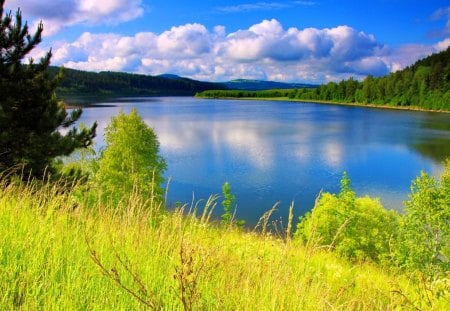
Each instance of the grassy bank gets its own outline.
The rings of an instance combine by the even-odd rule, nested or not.
[[[48,185],[41,186],[0,184],[0,309],[5,310],[17,309],[32,310],[127,310],[143,308],[173,310],[361,310],[425,309],[444,310],[449,308],[448,294],[438,296],[439,284],[431,286],[411,281],[401,273],[367,263],[352,264],[314,245],[303,246],[283,236],[263,235],[259,232],[245,232],[232,228],[219,227],[208,219],[209,210],[214,207],[214,200],[201,203],[195,209],[187,206],[159,217],[151,209],[143,209],[140,199],[132,196],[118,208],[98,203],[95,208],[87,208],[82,201],[76,204],[70,191],[62,192],[60,186]]]
[[[283,101],[296,102],[311,103],[331,105],[358,107],[385,109],[397,110],[410,111],[435,112],[444,113],[450,113],[450,110],[438,110],[426,109],[418,107],[410,106],[397,106],[385,104],[371,104],[355,103],[351,103],[336,101],[316,100],[310,99],[312,100],[293,98],[287,96],[273,97],[241,97],[223,96],[225,97],[217,96],[205,96],[200,93],[195,96],[199,98],[212,99],[218,99],[241,100],[250,100],[273,101]]]

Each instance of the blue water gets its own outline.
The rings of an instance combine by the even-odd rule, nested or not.
[[[97,106],[84,109],[81,121],[87,124],[98,121],[99,125],[96,146],[97,150],[103,146],[103,129],[122,108],[126,113],[134,106],[149,126],[153,127],[159,138],[162,155],[168,163],[167,177],[170,181],[168,196],[169,204],[174,205],[177,201],[187,203],[207,198],[211,194],[220,194],[222,184],[228,180],[237,200],[237,218],[246,220],[248,225],[254,225],[263,213],[279,202],[278,211],[274,214],[273,219],[287,219],[289,205],[294,201],[296,217],[311,209],[319,191],[338,192],[340,179],[344,170],[348,173],[357,194],[378,197],[386,208],[402,210],[402,202],[408,198],[411,182],[422,170],[437,176],[442,170],[442,159],[450,155],[450,114],[400,111],[329,105],[272,101],[211,100],[186,97],[140,98],[105,101]],[[219,203],[216,216],[221,212]]]

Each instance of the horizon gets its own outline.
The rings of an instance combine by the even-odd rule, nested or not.
[[[153,0],[6,0],[5,9],[14,13],[20,6],[24,20],[30,24],[30,33],[34,33],[38,22],[42,19],[44,26],[43,41],[29,56],[39,58],[51,48],[53,52],[52,65],[87,71],[115,71],[156,76],[170,74],[202,81],[223,82],[240,79],[295,83],[320,84],[352,77],[361,81],[366,75],[382,76],[404,68],[429,55],[445,50],[450,44],[450,7],[446,1],[438,0],[423,1],[411,0],[379,0],[364,2],[326,0],[318,1],[216,1],[212,4],[194,0],[188,3],[178,0],[171,1]]]

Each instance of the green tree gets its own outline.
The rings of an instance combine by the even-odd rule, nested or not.
[[[34,35],[30,35],[27,23],[23,24],[20,9],[13,18],[11,13],[4,14],[4,0],[0,0],[0,171],[15,168],[20,168],[25,178],[30,176],[42,178],[45,172],[54,172],[54,159],[60,156],[66,156],[72,153],[75,149],[89,146],[95,134],[96,123],[92,127],[79,130],[72,126],[79,118],[82,110],[76,109],[69,114],[65,110],[64,104],[55,95],[55,89],[62,78],[62,71],[55,78],[50,79],[47,70],[49,66],[51,57],[51,50],[36,65],[31,58],[26,65],[22,63],[24,58],[40,43],[43,30],[42,22],[38,27]],[[68,129],[64,136],[61,129]]]
[[[365,103],[369,103],[367,104],[373,103],[374,100],[376,95],[375,92],[375,80],[373,76],[372,75],[368,75],[364,80],[362,84],[363,99]]]
[[[444,274],[450,270],[450,159],[445,162],[445,168],[440,180],[430,176],[422,171],[421,175],[412,183],[410,199],[405,203],[405,213],[401,220],[399,238],[396,244],[396,257],[400,265],[409,270],[418,270],[427,275],[432,276],[439,274]]]
[[[355,96],[359,86],[359,82],[358,81],[353,79],[353,77],[350,77],[346,82],[346,92],[345,97],[346,101],[351,102],[355,102]]]
[[[122,110],[118,116],[112,118],[110,123],[105,130],[105,137],[106,147],[102,152],[98,161],[98,167],[94,179],[95,182],[107,198],[117,201],[128,196],[133,193],[137,193],[145,200],[153,198],[153,199],[162,200],[163,190],[161,186],[164,180],[163,175],[166,168],[166,162],[159,154],[159,143],[157,137],[152,128],[148,127],[138,114],[134,107],[128,116]]]

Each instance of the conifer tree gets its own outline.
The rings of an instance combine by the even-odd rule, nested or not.
[[[62,78],[62,69],[55,78],[49,78],[48,69],[52,55],[51,50],[37,63],[30,59],[24,62],[25,57],[40,43],[43,30],[43,23],[39,24],[35,33],[31,36],[27,23],[23,23],[20,8],[14,15],[10,12],[4,14],[4,6],[5,0],[0,0],[0,172],[15,168],[20,169],[24,177],[30,176],[40,178],[47,172],[53,171],[52,163],[56,157],[70,155],[75,149],[86,147],[90,145],[95,134],[96,123],[90,128],[78,129],[72,126],[79,118],[81,114],[81,109],[75,109],[69,113],[65,109],[63,102],[56,97],[55,89]],[[66,129],[63,136],[61,129]]]

